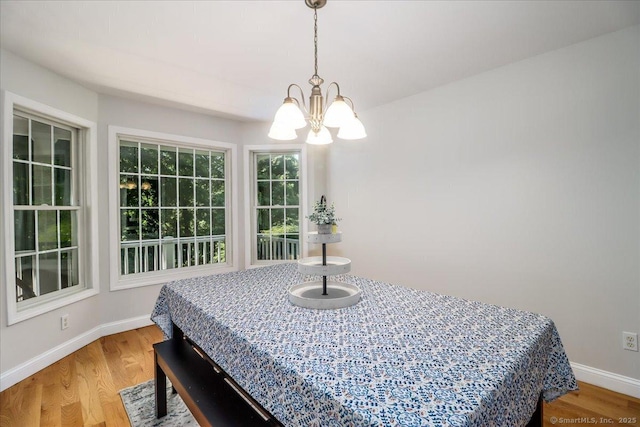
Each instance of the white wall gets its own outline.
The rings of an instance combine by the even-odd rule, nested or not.
[[[366,141],[333,143],[329,156],[329,194],[342,218],[343,243],[334,252],[350,257],[355,274],[427,290],[538,312],[550,316],[556,323],[571,361],[640,380],[640,353],[622,350],[622,331],[640,331],[640,30],[638,26],[509,65],[359,114],[370,135]]]
[[[238,144],[238,192],[240,257],[238,267],[244,267],[244,210],[242,144],[274,144],[267,136],[268,124],[243,122],[107,95],[100,95],[82,86],[6,51],[1,51],[1,88],[98,123],[99,188],[104,189],[108,182],[108,127],[112,125],[214,140]],[[100,291],[98,295],[7,327],[6,304],[6,286],[0,286],[0,391],[106,333],[112,333],[150,322],[148,318],[162,285],[157,285],[111,292],[109,288],[109,205],[108,190],[100,194],[98,210]],[[311,148],[308,153],[309,183],[313,194],[324,192],[325,179],[324,170],[326,148]],[[70,327],[64,331],[60,329],[60,316],[69,314]]]
[[[92,297],[83,301],[7,327],[7,309],[6,302],[7,294],[4,279],[4,271],[2,271],[2,285],[0,289],[0,369],[3,373],[8,370],[100,324],[100,316],[95,316],[99,311],[98,297]],[[5,50],[0,50],[0,88],[9,91],[92,121],[98,122],[98,97],[96,93],[20,58]],[[63,331],[60,328],[60,315],[67,312],[73,320],[69,328]],[[32,340],[27,337],[38,337]]]
[[[99,112],[98,137],[101,144],[100,158],[107,159],[108,126],[112,125],[212,140],[237,144],[240,139],[241,122],[171,108],[105,95],[99,95]],[[102,319],[104,323],[150,314],[152,310],[162,285],[152,285],[143,287],[112,292],[101,292],[100,304],[103,309]],[[105,288],[109,288],[109,264],[111,255],[109,251],[109,236],[108,193],[103,197],[104,207],[100,212],[99,223],[101,263],[100,270],[104,278]],[[107,183],[108,169],[107,162],[100,162],[99,176]]]
[[[1,390],[23,377],[25,373],[41,368],[98,337],[106,331],[113,332],[146,322],[158,295],[161,285],[111,292],[109,288],[108,191],[104,190],[99,199],[99,253],[100,291],[98,295],[7,327],[6,304],[6,286],[0,286],[0,370],[2,377]],[[104,95],[99,95],[69,80],[6,51],[1,51],[1,88],[98,123],[99,188],[104,189],[108,182],[107,151],[109,125],[121,126],[235,143],[240,143],[241,131],[241,122]],[[60,329],[60,317],[63,313],[69,315],[70,327],[64,331]]]

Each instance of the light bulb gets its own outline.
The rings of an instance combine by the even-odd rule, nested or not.
[[[337,135],[337,137],[347,140],[355,140],[365,138],[367,135],[364,126],[355,113],[351,119],[341,126]]]
[[[294,129],[277,122],[274,122],[269,130],[268,137],[273,139],[280,140],[292,140],[297,138],[297,135]]]
[[[347,105],[342,96],[338,95],[331,105],[329,107],[324,115],[323,125],[329,127],[340,127],[352,118],[354,114],[352,109]]]
[[[274,123],[278,123],[293,129],[299,129],[306,126],[306,121],[302,112],[295,102],[293,98],[287,97],[275,114]]]
[[[314,132],[313,128],[310,130],[305,143],[316,145],[324,145],[329,144],[333,142],[333,140],[329,131],[325,126],[322,126],[318,133]]]

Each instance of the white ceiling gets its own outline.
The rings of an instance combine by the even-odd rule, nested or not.
[[[284,97],[289,83],[298,83],[309,94],[308,78],[313,74],[313,12],[301,0],[273,1],[0,1],[0,34],[2,47],[99,92],[144,99],[220,115],[269,121]],[[626,27],[640,23],[640,1],[360,1],[330,0],[318,13],[319,37],[319,74],[326,82],[337,81],[343,94],[353,98],[357,112],[469,76]]]

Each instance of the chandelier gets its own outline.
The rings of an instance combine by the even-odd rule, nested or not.
[[[323,97],[320,85],[325,82],[318,74],[318,47],[317,10],[325,5],[327,0],[305,0],[305,4],[314,10],[314,50],[315,66],[314,73],[308,81],[312,86],[308,109],[304,101],[305,97],[302,88],[296,84],[290,84],[287,90],[287,96],[284,100],[283,104],[277,111],[272,125],[268,134],[270,138],[278,140],[292,140],[297,138],[296,129],[304,128],[309,120],[310,130],[305,142],[318,145],[333,143],[332,135],[327,128],[339,128],[337,137],[342,139],[351,140],[361,139],[367,136],[364,127],[353,110],[353,101],[349,98],[340,94],[340,86],[335,82],[330,83],[326,92],[326,97]],[[332,103],[328,107],[325,98],[329,100],[329,91],[334,85],[338,93]],[[301,101],[291,95],[291,90],[294,86],[300,91]],[[307,119],[300,108],[301,104],[307,115]]]

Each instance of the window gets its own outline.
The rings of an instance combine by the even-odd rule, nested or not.
[[[277,261],[289,261],[299,259],[303,253],[301,234],[301,225],[304,225],[302,211],[303,201],[302,182],[304,154],[300,146],[289,147],[277,146],[278,148],[271,149],[249,147],[247,153],[250,187],[248,192],[250,219],[251,223],[247,230],[251,230],[249,247],[251,252],[247,257],[253,266]]]
[[[196,144],[189,138],[166,135],[151,136],[148,132],[130,130],[114,135],[118,156],[115,162],[118,168],[116,189],[117,219],[113,222],[118,224],[117,288],[146,284],[166,282],[168,270],[184,278],[184,271],[188,269],[202,272],[203,268],[227,268],[234,265],[230,253],[231,222],[229,165],[231,154],[230,145],[208,141],[200,141]],[[139,277],[151,278],[140,283]]]
[[[37,298],[67,288],[79,285],[78,241],[79,202],[75,200],[77,167],[73,163],[73,147],[77,144],[76,129],[57,124],[16,111],[13,118],[13,186],[15,261],[16,275],[16,301],[20,302],[33,298]]]
[[[90,217],[86,208],[90,183],[95,181],[95,176],[83,175],[87,165],[92,163],[89,156],[95,137],[95,124],[7,92],[5,96],[4,113],[5,123],[10,123],[5,137],[10,143],[4,145],[7,172],[3,179],[11,184],[5,187],[4,204],[11,207],[5,218],[4,239],[7,248],[5,256],[7,276],[9,325],[97,293],[97,268],[87,267],[97,248],[89,243],[87,237],[95,227],[95,218]]]

